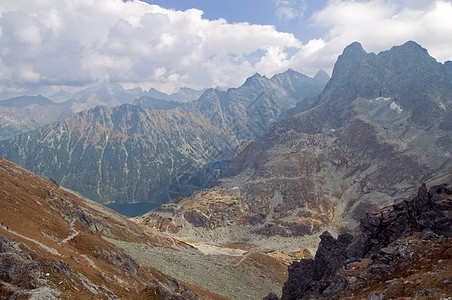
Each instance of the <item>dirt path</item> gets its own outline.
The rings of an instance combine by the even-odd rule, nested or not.
[[[50,253],[54,255],[61,256],[61,254],[55,249],[44,244],[40,242],[25,236],[14,231],[10,229],[6,226],[2,225],[0,225],[0,227],[6,230],[8,231],[6,232],[13,234],[36,244],[41,248]]]
[[[60,245],[66,243],[74,238],[80,234],[74,227],[75,222],[75,218],[74,220],[72,220],[70,225],[70,229],[73,233],[59,243]]]

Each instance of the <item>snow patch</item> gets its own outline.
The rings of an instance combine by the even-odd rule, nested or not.
[[[390,108],[396,112],[398,114],[403,112],[403,109],[397,104],[393,101],[390,105]]]
[[[378,97],[372,100],[371,98],[370,101],[371,103],[375,101],[381,101],[379,100],[388,101],[392,99],[389,97]]]

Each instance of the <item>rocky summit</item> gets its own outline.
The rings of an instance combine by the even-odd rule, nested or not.
[[[269,131],[234,156],[218,184],[187,199],[160,207],[139,219],[145,223],[180,236],[211,240],[221,243],[232,242],[250,245],[269,251],[287,251],[294,254],[301,250],[293,246],[293,240],[302,240],[305,246],[317,244],[315,237],[326,229],[336,234],[344,230],[355,231],[359,226],[359,219],[378,207],[390,204],[394,198],[408,197],[415,187],[424,182],[431,184],[450,178],[452,171],[451,143],[452,139],[452,79],[445,64],[439,63],[414,41],[377,54],[366,53],[358,42],[346,47],[336,62],[332,77],[321,94],[316,105],[272,126]]]

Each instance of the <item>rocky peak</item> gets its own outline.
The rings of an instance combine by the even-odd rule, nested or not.
[[[330,79],[330,77],[327,72],[322,69],[315,74],[313,78],[325,84],[325,86]]]
[[[288,87],[293,89],[294,86],[299,82],[305,81],[308,80],[312,80],[311,78],[305,75],[295,71],[293,69],[289,69],[285,72],[277,74],[276,74],[270,79],[274,82],[277,82],[283,86]]]
[[[245,84],[244,82],[243,87],[264,88],[265,88],[268,80],[269,79],[265,76],[263,76],[258,73],[255,73],[254,75],[246,79]]]
[[[390,49],[394,52],[395,52],[399,51],[406,54],[408,53],[421,55],[426,57],[430,57],[427,50],[420,45],[414,41],[408,41],[402,45],[398,46],[395,46]]]
[[[340,234],[336,239],[328,232],[324,232],[320,237],[321,241],[314,259],[306,259],[293,263],[289,268],[289,279],[284,285],[282,299],[296,299],[313,298],[317,299],[336,298],[353,292],[357,293],[358,288],[370,287],[373,282],[387,282],[383,278],[388,278],[397,269],[398,275],[412,264],[420,260],[420,256],[432,254],[430,252],[439,250],[438,246],[445,246],[450,248],[452,232],[452,183],[433,186],[428,192],[425,183],[420,187],[417,195],[379,210],[369,215],[361,221],[362,234],[354,237],[349,234]],[[363,268],[356,271],[364,281],[357,285],[358,278],[351,276],[351,269]],[[447,254],[440,249],[439,254],[443,256],[435,259],[447,259]],[[434,245],[427,241],[432,239],[440,241]],[[424,245],[424,252],[416,248],[420,244]],[[397,280],[396,274],[390,278]],[[266,299],[277,299],[273,296]]]
[[[356,41],[352,43],[344,48],[342,55],[345,56],[349,56],[347,55],[354,56],[361,55],[366,54],[366,53],[363,48],[362,44]]]
[[[332,78],[326,86],[320,97],[322,102],[329,102],[328,105],[332,105],[334,110],[347,112],[353,108],[349,106],[346,110],[342,109],[356,99],[375,99],[379,97],[393,98],[397,105],[412,114],[412,121],[423,126],[430,124],[429,120],[436,114],[444,112],[451,105],[452,89],[451,81],[446,67],[438,62],[423,48],[415,42],[410,41],[400,46],[396,46],[377,55],[373,53],[366,53],[360,44],[356,42],[346,47],[342,55],[340,55],[334,67]],[[335,114],[339,117],[343,114]]]
[[[343,68],[354,64],[361,63],[367,57],[367,53],[359,42],[354,42],[346,47],[338,58],[334,66],[332,78],[334,78],[337,73],[342,74],[344,73]]]

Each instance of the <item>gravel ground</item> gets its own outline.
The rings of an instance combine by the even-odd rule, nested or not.
[[[282,287],[270,281],[263,276],[258,275],[236,263],[237,257],[222,255],[205,255],[194,249],[172,250],[174,249],[151,247],[143,244],[131,243],[108,239],[111,242],[124,249],[130,256],[141,264],[151,266],[170,276],[183,281],[199,285],[218,294],[226,296],[232,299],[261,299],[271,292],[280,295]]]

